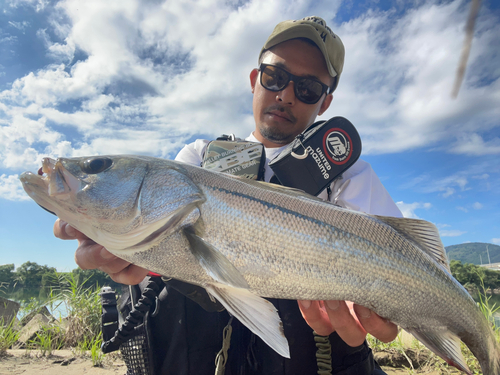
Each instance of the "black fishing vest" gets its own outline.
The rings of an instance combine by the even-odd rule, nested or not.
[[[154,367],[156,375],[213,375],[215,371],[215,358],[222,346],[223,331],[230,318],[227,312],[208,312],[195,302],[186,297],[168,284],[159,295],[160,305],[159,314],[149,320],[151,332]],[[283,323],[285,335],[289,342],[291,358],[286,360],[234,318],[232,324],[233,328],[225,375],[293,375],[318,374],[317,349],[312,330],[302,317],[296,300],[287,300],[269,299],[276,307]],[[353,375],[385,374],[374,361],[371,350],[366,343],[354,348],[344,343],[334,332],[329,337],[332,350],[332,374]]]

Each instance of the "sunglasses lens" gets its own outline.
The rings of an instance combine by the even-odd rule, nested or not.
[[[284,89],[292,79],[294,83],[295,93],[297,99],[307,104],[315,104],[320,99],[324,92],[323,85],[317,81],[311,79],[295,77],[286,71],[280,68],[269,65],[261,69],[261,83],[263,87],[271,91],[280,91]]]
[[[267,66],[262,72],[261,78],[262,80],[262,85],[267,89],[273,91],[279,91],[283,89],[289,82],[289,78],[287,74],[282,70],[278,68],[270,66]]]
[[[296,83],[296,88],[295,92],[298,99],[306,103],[311,104],[316,103],[320,98],[323,93],[323,89],[321,85],[317,82],[313,80],[307,79],[302,79]]]

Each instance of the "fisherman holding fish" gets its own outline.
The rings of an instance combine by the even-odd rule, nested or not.
[[[344,45],[320,17],[308,17],[301,20],[285,21],[278,24],[266,42],[259,56],[259,67],[250,72],[250,82],[253,95],[253,111],[256,128],[246,140],[263,143],[266,155],[265,181],[269,181],[274,174],[267,164],[301,133],[329,108],[343,68],[344,58]],[[291,359],[284,359],[235,319],[232,323],[232,335],[225,374],[315,374],[322,368],[318,347],[326,348],[327,373],[349,375],[384,374],[375,361],[365,340],[367,332],[384,342],[390,342],[397,336],[397,326],[383,319],[368,309],[345,301],[302,301],[272,300],[282,319],[286,337],[290,345]],[[222,345],[222,333],[229,320],[227,312],[208,312],[174,288],[168,287],[161,295],[160,315],[151,319],[155,368],[157,374],[213,374],[215,369],[214,360]],[[343,176],[332,183],[329,194],[325,191],[318,196],[330,200],[343,207],[376,215],[402,217],[401,213],[369,165],[359,159]],[[108,273],[116,282],[133,285],[143,281],[148,271],[117,257],[58,218],[54,226],[54,234],[61,239],[78,239],[79,245],[75,254],[76,263],[83,269],[99,269]],[[198,140],[180,150],[176,160],[200,166],[208,141]]]

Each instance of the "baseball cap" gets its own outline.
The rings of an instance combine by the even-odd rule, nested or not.
[[[340,38],[326,25],[326,21],[319,17],[312,16],[297,20],[289,20],[281,22],[276,26],[264,45],[259,55],[259,61],[264,51],[269,49],[278,44],[291,39],[300,38],[306,38],[311,40],[318,46],[324,57],[329,73],[331,77],[338,77],[335,81],[335,87],[332,88],[332,92],[336,87],[343,69],[345,51],[344,46]]]

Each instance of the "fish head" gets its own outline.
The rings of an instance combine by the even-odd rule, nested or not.
[[[27,194],[37,203],[109,250],[129,248],[141,242],[160,228],[171,229],[173,225],[178,225],[193,208],[193,202],[198,203],[203,197],[198,188],[182,171],[182,167],[171,161],[146,157],[126,155],[113,155],[70,158],[44,158],[38,173],[24,172],[20,179]],[[191,207],[187,212],[186,206]],[[182,218],[178,216],[181,211]]]

